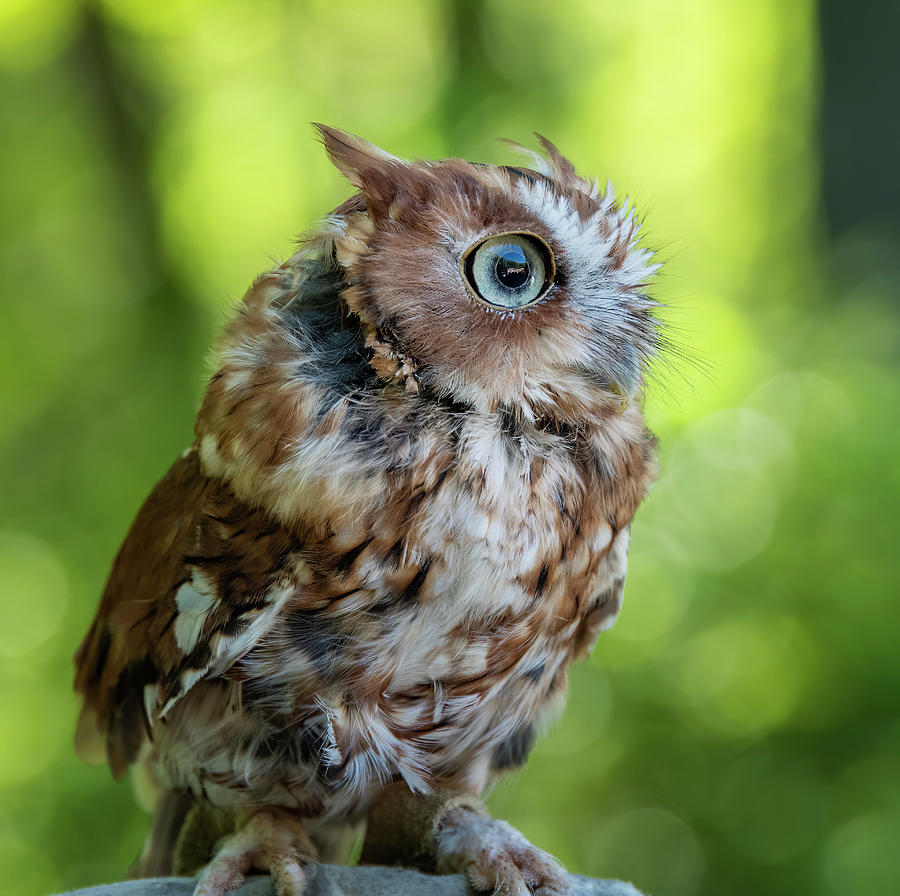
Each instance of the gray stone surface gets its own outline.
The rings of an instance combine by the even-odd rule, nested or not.
[[[431,876],[407,869],[365,866],[353,867],[321,865],[313,867],[307,896],[470,896],[471,891],[462,875]],[[67,896],[191,896],[195,880],[187,878],[163,878],[126,881],[78,890]],[[641,896],[638,890],[628,883],[569,875],[575,896]],[[272,896],[271,879],[267,876],[253,876],[236,892],[236,896]]]

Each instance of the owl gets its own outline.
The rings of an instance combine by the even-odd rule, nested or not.
[[[309,863],[334,858],[345,836],[368,819],[403,860],[439,872],[465,872],[477,890],[511,893],[568,894],[567,875],[554,859],[486,811],[479,797],[504,773],[523,764],[539,731],[562,709],[571,661],[586,656],[621,607],[632,518],[655,476],[655,442],[642,417],[642,387],[661,338],[648,285],[657,267],[639,241],[636,215],[577,171],[547,139],[526,167],[494,166],[459,160],[408,162],[354,136],[319,125],[327,155],[356,189],[282,265],[255,280],[224,332],[195,427],[194,440],[149,495],[117,556],[95,618],[76,655],[76,688],[84,700],[75,741],[83,757],[108,761],[116,778],[133,765],[155,814],[137,872],[171,873],[175,846],[198,812],[220,820],[219,837],[197,881],[196,896],[224,896],[252,869],[269,871],[281,896],[302,894]],[[384,843],[366,850],[375,861],[384,856]]]

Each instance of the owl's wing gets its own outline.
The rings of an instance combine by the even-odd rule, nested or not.
[[[595,590],[586,613],[583,617],[575,634],[572,646],[572,656],[576,659],[586,659],[593,649],[600,634],[613,626],[622,607],[630,541],[630,524],[621,529],[613,540],[600,578],[595,584]]]
[[[273,623],[286,598],[294,593],[290,564],[292,537],[266,514],[237,500],[222,481],[203,476],[195,449],[190,449],[176,462],[143,504],[115,561],[94,622],[76,654],[76,689],[85,697],[76,737],[76,747],[85,760],[102,761],[105,755],[117,778],[136,757],[156,717],[163,716],[197,682],[228,667],[256,644]]]

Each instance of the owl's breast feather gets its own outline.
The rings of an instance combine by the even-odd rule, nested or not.
[[[468,421],[445,443],[443,425],[420,439],[431,451],[389,474],[381,499],[349,526],[334,525],[316,540],[312,526],[299,556],[303,596],[286,611],[265,646],[242,660],[242,675],[267,681],[268,701],[283,688],[285,706],[314,702],[326,713],[333,760],[348,781],[370,780],[372,775],[401,773],[414,786],[437,779],[458,783],[478,756],[504,763],[511,747],[562,705],[570,660],[587,653],[598,633],[612,624],[621,605],[631,520],[603,502],[614,492],[597,487],[597,463],[589,470],[563,438],[536,453],[511,448],[489,420]],[[453,456],[442,468],[434,460],[440,456]]]

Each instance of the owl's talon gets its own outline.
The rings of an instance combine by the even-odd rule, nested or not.
[[[571,896],[572,892],[565,870],[553,857],[529,843],[522,835],[507,823],[486,817],[466,808],[454,808],[442,819],[437,838],[437,870],[444,873],[466,873],[474,889],[481,892],[489,892],[502,896]]]
[[[306,883],[303,865],[315,859],[316,852],[300,820],[284,810],[269,808],[252,813],[237,832],[223,840],[214,857],[200,875],[193,896],[223,896],[240,887],[252,867],[272,874],[275,896],[302,896]]]

